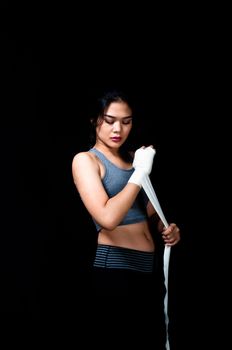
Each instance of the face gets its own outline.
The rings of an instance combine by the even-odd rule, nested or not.
[[[132,126],[132,111],[130,107],[124,102],[114,102],[109,105],[103,117],[96,129],[96,136],[97,141],[106,145],[112,148],[119,148],[126,140],[131,130]]]

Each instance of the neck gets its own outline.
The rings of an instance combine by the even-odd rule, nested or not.
[[[116,156],[120,155],[119,154],[119,148],[112,148],[105,145],[101,143],[96,142],[94,146],[93,147],[105,154],[110,154]]]

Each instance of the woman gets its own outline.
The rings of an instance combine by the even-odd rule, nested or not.
[[[180,231],[176,224],[172,223],[165,230],[154,209],[141,186],[143,177],[150,174],[155,153],[152,146],[139,148],[134,155],[127,150],[127,142],[132,129],[133,121],[133,111],[128,99],[123,93],[113,91],[105,94],[98,102],[98,109],[95,117],[90,120],[95,131],[95,144],[89,151],[76,154],[72,163],[72,172],[75,185],[86,208],[95,223],[98,234],[96,254],[94,261],[94,287],[98,302],[102,305],[101,301],[120,300],[131,310],[136,302],[136,309],[141,311],[147,304],[151,310],[152,302],[155,298],[156,290],[154,274],[155,268],[155,256],[156,248],[150,223],[150,217],[157,223],[158,230],[162,235],[164,243],[173,246],[180,240]]]

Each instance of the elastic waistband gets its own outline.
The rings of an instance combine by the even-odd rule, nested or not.
[[[126,248],[99,244],[97,247],[94,263],[94,267],[108,268],[125,269],[151,273],[153,270],[154,252],[147,252]]]

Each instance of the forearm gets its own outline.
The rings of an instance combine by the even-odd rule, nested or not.
[[[100,220],[98,220],[99,224],[108,230],[112,230],[119,225],[119,224],[123,219],[129,210],[132,206],[140,190],[140,187],[132,183],[128,183],[123,190],[116,195],[112,197],[107,200],[102,211]]]

